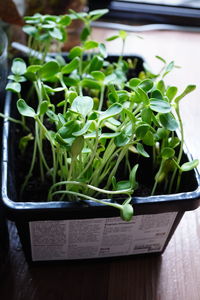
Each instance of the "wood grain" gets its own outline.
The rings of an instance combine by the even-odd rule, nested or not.
[[[50,264],[37,266],[27,266],[14,224],[9,221],[10,242],[9,258],[7,262],[5,273],[0,282],[0,299],[5,300],[95,300],[200,300],[200,209],[190,212],[186,212],[163,255],[159,256],[155,255],[137,256],[130,258],[99,261],[70,262]],[[200,120],[200,61],[199,57],[200,41],[200,34],[196,33],[172,32],[155,32],[141,33],[142,40],[131,34],[125,49],[126,53],[134,52],[139,53],[148,61],[152,59],[155,64],[155,69],[160,67],[160,62],[155,59],[155,55],[160,55],[169,61],[174,59],[177,65],[181,65],[182,69],[176,69],[173,74],[168,76],[168,83],[178,85],[181,91],[187,83],[197,84],[197,90],[183,101],[181,108],[184,116],[184,125],[187,136],[186,140],[194,157],[200,157],[200,140],[199,136]],[[95,29],[93,36],[99,40],[112,35],[115,31]],[[115,41],[107,47],[111,53],[119,53],[120,49],[119,42]]]

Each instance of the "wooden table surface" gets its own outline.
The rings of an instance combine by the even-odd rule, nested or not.
[[[70,262],[50,264],[41,266],[29,266],[25,260],[14,224],[9,221],[10,239],[10,248],[4,276],[0,279],[0,299],[7,300],[125,300],[200,300],[200,209],[185,213],[168,246],[162,256],[153,255],[141,256],[135,256],[131,258],[102,261],[89,261],[72,263]],[[188,83],[197,84],[197,90],[183,100],[181,108],[184,120],[185,131],[187,136],[186,141],[194,158],[200,158],[200,137],[199,133],[200,127],[200,33],[158,31],[139,34],[144,39],[138,39],[133,32],[129,34],[125,50],[128,54],[133,53],[142,55],[147,61],[151,61],[151,67],[157,70],[161,65],[154,55],[160,55],[168,61],[174,60],[180,67],[167,77],[167,83],[179,86],[181,92]],[[104,39],[117,32],[110,30],[95,29],[93,36],[98,40]],[[108,44],[109,51],[117,54],[120,50],[119,41],[116,40]]]

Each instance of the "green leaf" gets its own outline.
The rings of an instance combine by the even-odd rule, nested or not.
[[[79,136],[83,135],[87,132],[91,125],[94,121],[92,120],[88,120],[85,124],[79,131],[73,132],[73,136]]]
[[[47,29],[51,29],[55,27],[56,25],[54,22],[53,23],[49,23],[47,24],[41,25],[41,27]]]
[[[33,117],[33,119],[36,115],[35,111],[34,110],[34,109],[27,105],[27,104],[23,99],[19,99],[17,102],[17,108],[20,114],[27,117]]]
[[[162,158],[166,160],[167,159],[174,157],[175,153],[174,149],[169,147],[164,147],[161,152],[161,154]]]
[[[108,87],[108,88],[111,93],[108,94],[108,97],[111,102],[119,102],[119,97],[117,92],[113,84],[109,84]]]
[[[177,137],[173,137],[171,138],[170,138],[168,142],[168,146],[172,148],[176,148],[180,143],[180,139]]]
[[[145,157],[151,157],[149,155],[144,149],[143,145],[139,143],[137,143],[136,150],[137,148],[138,153]]]
[[[142,109],[141,114],[142,120],[146,123],[151,124],[152,118],[152,114],[153,114],[151,109],[148,107],[144,107],[146,108]]]
[[[141,81],[138,86],[139,87],[145,91],[145,92],[149,92],[153,87],[153,81],[149,79],[144,79],[146,80]]]
[[[73,91],[68,91],[68,100],[71,105],[73,101],[78,95],[77,92]]]
[[[129,93],[125,90],[120,90],[118,91],[117,92],[117,93],[119,100],[120,103],[124,103],[129,100]]]
[[[11,69],[12,73],[16,75],[24,75],[26,71],[26,65],[24,61],[22,60],[24,59],[19,58],[15,58],[13,61]]]
[[[185,172],[190,171],[197,167],[199,163],[199,161],[200,160],[196,159],[189,162],[185,162],[187,163],[182,164],[181,168],[180,166],[182,172]]]
[[[66,62],[63,56],[59,54],[58,53],[55,57],[55,59],[58,63],[60,66],[65,66]]]
[[[94,16],[98,18],[99,18],[104,15],[108,13],[110,11],[107,9],[95,9],[97,10],[93,10],[89,12],[89,16],[92,17],[94,17]],[[95,19],[97,18],[93,19],[95,18],[92,18],[92,20],[97,20]]]
[[[25,82],[26,80],[27,79],[23,76],[19,75],[10,75],[9,74],[8,79],[12,80],[16,82]]]
[[[116,103],[113,104],[105,111],[100,114],[99,121],[100,122],[104,120],[112,117],[116,115],[120,114],[123,108],[120,104]]]
[[[120,132],[116,132],[112,133],[105,133],[101,134],[99,139],[110,139],[119,135],[120,135]]]
[[[20,83],[16,82],[9,82],[6,86],[6,90],[16,93],[20,93],[21,89],[21,87]]]
[[[26,72],[31,73],[36,73],[43,67],[40,65],[30,65],[32,66],[28,66]]]
[[[100,53],[103,58],[106,58],[107,57],[107,53],[105,44],[101,43],[99,43],[98,48]]]
[[[49,31],[50,36],[55,39],[58,40],[62,41],[64,37],[63,34],[62,30],[59,28],[55,27],[52,31]]]
[[[104,81],[105,85],[112,84],[116,84],[117,78],[116,74],[114,73],[109,74],[111,75],[106,76]]]
[[[164,127],[169,130],[171,131],[175,131],[178,127],[178,124],[176,120],[172,114],[171,113],[168,113],[164,114],[160,114],[159,117],[160,121],[163,126]]]
[[[41,14],[37,13],[32,16],[25,16],[24,19],[27,24],[36,24],[40,23],[41,19]]]
[[[154,111],[160,113],[167,113],[171,111],[171,107],[169,103],[167,101],[161,100],[155,98],[151,98],[150,101],[150,108]]]
[[[128,37],[126,36],[128,36],[126,31],[122,30],[120,30],[119,33],[119,37],[124,40]]]
[[[150,131],[148,131],[142,140],[143,140],[143,142],[145,145],[152,146],[155,144],[154,136],[152,132]]]
[[[129,179],[131,186],[132,189],[135,189],[137,186],[138,185],[136,181],[136,173],[138,169],[139,165],[137,163],[132,169],[129,176]]]
[[[112,178],[112,182],[113,190],[117,190],[117,183],[116,178],[114,175]]]
[[[88,114],[90,114],[93,108],[93,99],[91,97],[85,96],[79,96],[75,98],[71,106],[71,110],[80,114],[85,118]]]
[[[28,35],[34,36],[37,32],[37,28],[33,26],[29,25],[24,25],[26,26],[22,26],[24,27],[22,28],[24,32]]]
[[[45,114],[47,112],[48,108],[48,101],[42,101],[40,105],[39,106],[39,111],[38,115],[40,116]]]
[[[135,133],[137,137],[137,138],[141,139],[144,138],[144,137],[149,129],[151,127],[147,124],[141,124],[143,125],[140,125],[136,128],[136,132]]]
[[[112,117],[108,119],[106,123],[107,125],[109,123],[110,124],[118,127],[119,126],[121,125],[121,122],[113,117]]]
[[[165,64],[166,64],[166,60],[160,56],[156,55],[158,56],[154,56],[161,61]]]
[[[159,80],[161,81],[158,81],[157,86],[157,90],[158,90],[163,94],[165,91],[165,84],[163,80]]]
[[[172,61],[166,66],[165,71],[163,77],[167,75],[174,67],[174,61]]]
[[[58,134],[64,139],[72,137],[73,133],[78,131],[80,128],[80,127],[77,121],[71,120],[66,123],[58,130]]]
[[[125,108],[123,109],[124,111],[127,115],[132,123],[133,124],[135,124],[136,120],[136,118],[134,114],[129,110]]]
[[[93,131],[93,132],[85,134],[84,137],[86,139],[96,139],[97,135],[96,131]],[[98,132],[98,137],[100,134],[100,132]]]
[[[55,61],[51,61],[46,63],[42,66],[43,67],[39,69],[38,72],[39,75],[42,80],[46,81],[50,80],[53,76],[59,72],[59,66],[57,62]]]
[[[48,109],[46,113],[50,120],[54,122],[58,122],[59,119],[58,118],[57,113],[56,115],[53,111],[49,109],[49,111]]]
[[[69,26],[71,23],[71,19],[69,15],[64,15],[64,17],[63,15],[59,21],[59,25],[60,24],[64,26]]]
[[[64,76],[63,80],[64,80],[65,85],[69,87],[73,86],[77,86],[79,82],[79,80],[69,77]]]
[[[71,148],[71,153],[73,158],[75,158],[80,154],[84,147],[84,137],[82,136],[78,136],[73,142]]]
[[[56,133],[55,135],[55,139],[59,144],[65,148],[67,147],[67,148],[72,146],[73,142],[75,139],[75,137],[66,138],[62,138],[59,133]]]
[[[122,147],[128,144],[130,140],[130,136],[124,131],[122,131],[119,135],[115,137],[114,141],[116,146],[118,147]]]
[[[103,61],[104,61],[102,57],[97,55],[94,55],[92,59],[89,66],[89,73],[93,71],[97,71],[101,69],[103,65]]]
[[[72,72],[73,71],[78,68],[80,60],[80,58],[76,57],[71,61],[71,62],[67,64],[63,67],[62,66],[61,73],[64,74],[68,74]]]
[[[80,57],[82,55],[83,49],[83,48],[79,46],[75,46],[77,47],[73,47],[70,51],[69,54],[69,58],[72,59],[76,57]]]
[[[104,81],[105,77],[105,74],[103,72],[99,71],[92,71],[91,74],[94,78],[95,79],[99,81]]]
[[[31,81],[36,81],[37,79],[37,75],[36,77],[37,72],[43,67],[40,65],[30,65],[32,66],[28,66],[28,69],[27,67],[25,75],[27,79]]]
[[[84,49],[87,50],[93,49],[98,47],[99,43],[95,41],[90,40],[92,41],[86,41],[84,44]]]
[[[61,126],[65,126],[67,124],[66,121],[65,116],[63,114],[59,113],[57,115],[59,123],[59,129]],[[70,113],[69,111],[68,113]]]
[[[151,98],[163,100],[163,96],[160,90],[156,89],[157,90],[152,91],[151,96]]]
[[[120,210],[120,214],[121,218],[125,221],[130,221],[132,219],[134,211],[132,205],[130,204],[124,204],[126,205],[122,205],[122,209]]]
[[[120,35],[114,35],[106,39],[106,41],[112,41],[120,37],[118,36]]]
[[[44,83],[43,87],[48,94],[52,94],[50,93],[54,94],[56,92],[60,92],[64,90],[65,88],[64,87],[60,87],[52,88],[52,87],[45,84]]]
[[[126,190],[131,188],[131,185],[129,181],[128,180],[124,180],[122,181],[118,181],[116,184],[116,190],[120,191],[121,190]]]
[[[83,21],[84,22],[85,22],[85,18],[86,18],[88,14],[85,12],[79,12],[79,13],[73,10],[74,9],[69,9],[70,14],[71,12],[70,17],[73,19],[71,20],[78,19],[79,19]]]
[[[86,41],[89,36],[91,32],[91,29],[87,27],[84,27],[80,35],[80,38],[82,42]]]
[[[166,92],[166,95],[170,101],[174,98],[177,93],[178,89],[177,87],[173,86],[170,87],[169,86]]]
[[[161,140],[165,139],[168,135],[168,130],[164,128],[158,128],[156,134],[156,136],[157,140]]]
[[[49,14],[45,15],[41,15],[42,19],[41,21],[46,22],[53,22],[53,23],[57,22],[59,18],[58,17],[53,15],[47,15]]]
[[[86,78],[84,79],[80,82],[82,87],[86,87],[87,88],[100,90],[101,88],[101,84],[98,82],[92,79]]]
[[[196,85],[188,85],[183,92],[184,93],[182,93],[177,97],[175,98],[174,102],[177,103],[188,94],[192,92],[192,91],[196,89]]]
[[[138,78],[133,78],[129,80],[128,85],[133,88],[134,88],[140,84],[141,80]]]
[[[33,73],[27,72],[25,74],[26,79],[33,82],[37,80],[37,76]]]
[[[22,154],[24,154],[25,151],[29,141],[34,140],[34,138],[32,134],[32,133],[27,134],[29,135],[23,136],[24,137],[20,138],[19,143],[19,149]]]
[[[141,102],[145,102],[143,103],[147,105],[149,104],[149,99],[147,93],[142,89],[138,86],[137,86],[135,90],[135,92],[137,96],[139,103]]]

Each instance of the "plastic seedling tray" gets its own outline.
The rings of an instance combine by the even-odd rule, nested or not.
[[[183,181],[183,192],[176,194],[150,196],[146,197],[133,197],[132,202],[134,209],[134,216],[131,222],[125,222],[120,219],[118,215],[118,211],[110,207],[94,203],[90,201],[83,201],[75,203],[69,202],[46,202],[45,198],[43,202],[34,202],[29,199],[23,202],[17,201],[17,194],[16,179],[18,172],[14,166],[15,149],[12,145],[15,138],[15,134],[13,129],[15,125],[5,120],[3,128],[2,182],[2,198],[7,217],[15,222],[27,260],[30,262],[38,262],[61,260],[97,259],[101,258],[125,256],[139,254],[162,253],[167,245],[173,234],[185,211],[194,210],[199,206],[200,199],[199,178],[199,174],[196,169],[187,173]],[[11,108],[15,107],[14,98],[8,91],[5,101],[5,115],[11,115]],[[190,154],[185,154],[190,161]]]

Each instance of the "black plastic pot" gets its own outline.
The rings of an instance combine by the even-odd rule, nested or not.
[[[184,181],[187,186],[182,188],[184,192],[177,194],[164,195],[145,197],[133,197],[132,202],[134,209],[134,216],[132,222],[124,222],[118,216],[118,211],[110,207],[98,204],[88,201],[75,203],[59,202],[38,202],[31,202],[31,199],[27,199],[27,202],[18,202],[16,188],[15,180],[17,176],[17,170],[14,171],[14,150],[12,146],[12,142],[15,137],[12,129],[14,124],[4,120],[3,135],[2,178],[2,197],[7,217],[12,220],[15,221],[26,257],[29,262],[60,260],[67,260],[111,257],[150,253],[162,253],[167,245],[173,233],[181,219],[185,211],[196,209],[199,205],[200,199],[200,177],[197,170],[189,171]],[[14,98],[9,91],[6,96],[5,105],[5,115],[9,116],[11,112],[11,108],[15,107]],[[191,159],[188,153],[188,159]]]
[[[4,276],[4,272],[6,267],[6,263],[8,256],[8,250],[9,238],[8,234],[7,221],[5,215],[5,213],[1,199],[0,200],[0,278]],[[0,43],[1,47],[0,52],[0,112],[2,112],[5,96],[5,89],[7,74],[8,67],[7,58],[7,49],[8,43],[6,34],[0,29]],[[1,145],[2,129],[3,120],[1,117],[0,122],[0,141]],[[0,156],[2,151],[0,147]],[[0,182],[1,180],[1,173],[0,175]]]

